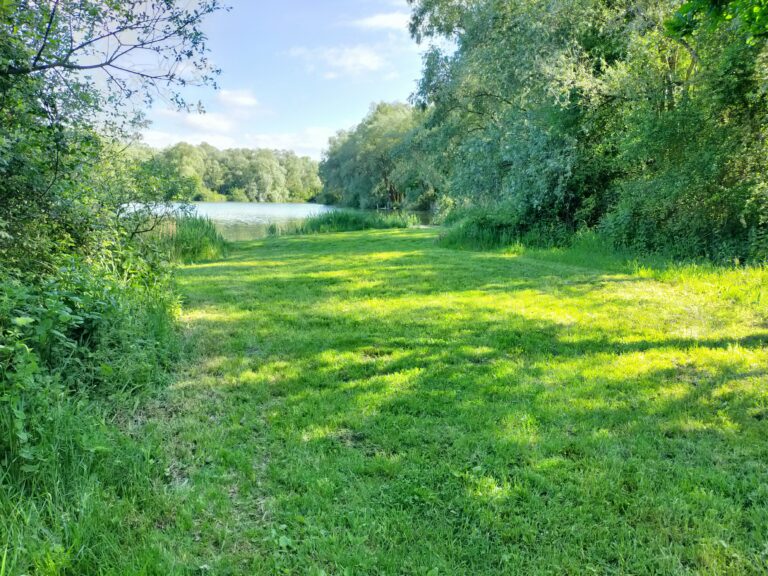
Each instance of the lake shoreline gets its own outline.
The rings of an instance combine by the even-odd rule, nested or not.
[[[268,236],[270,227],[274,225],[285,227],[300,223],[310,217],[339,210],[347,210],[369,212],[392,212],[379,210],[362,210],[315,203],[270,203],[248,202],[194,202],[189,204],[194,208],[192,214],[209,218],[228,242],[259,240]],[[429,224],[433,215],[427,212],[405,211],[415,214],[422,224]]]

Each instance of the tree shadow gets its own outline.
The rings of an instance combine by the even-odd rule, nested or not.
[[[705,305],[690,322],[700,335],[681,336],[677,323],[688,322],[693,302],[654,281],[574,267],[540,266],[502,254],[456,253],[433,248],[427,235],[403,233],[340,236],[329,242],[320,237],[301,237],[254,243],[225,262],[192,267],[179,278],[194,309],[189,315],[202,394],[219,391],[223,421],[232,401],[260,414],[259,446],[270,454],[261,480],[277,500],[269,526],[284,526],[292,547],[269,560],[289,571],[305,566],[298,558],[315,558],[320,566],[372,572],[394,555],[402,566],[438,568],[446,573],[580,573],[586,566],[603,573],[679,572],[704,570],[746,572],[758,565],[768,533],[768,453],[764,439],[768,429],[768,330],[735,319],[723,320]],[[233,433],[230,450],[248,450],[239,433]]]

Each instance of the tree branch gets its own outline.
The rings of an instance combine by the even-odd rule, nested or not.
[[[60,0],[56,0],[53,5],[44,35],[39,49],[33,60],[32,64],[33,68],[38,63],[47,44],[53,25]]]

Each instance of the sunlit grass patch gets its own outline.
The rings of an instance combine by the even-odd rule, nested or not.
[[[642,269],[604,253],[596,264],[575,249],[462,252],[440,247],[432,230],[377,230],[318,236],[272,238],[238,246],[226,260],[186,268],[179,279],[188,301],[184,319],[190,336],[187,367],[176,391],[177,415],[155,423],[184,472],[186,498],[162,537],[174,542],[181,562],[221,573],[406,573],[411,574],[760,573],[768,539],[768,454],[764,440],[768,431],[768,333],[761,301],[763,271]]]

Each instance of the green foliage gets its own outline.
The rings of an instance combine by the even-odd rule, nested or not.
[[[170,320],[177,303],[166,278],[161,278],[140,257],[124,263],[132,272],[118,279],[110,267],[73,259],[63,262],[55,274],[35,286],[28,285],[11,276],[2,276],[3,291],[0,300],[0,376],[5,385],[2,405],[4,432],[2,438],[11,444],[3,446],[7,466],[29,468],[28,460],[34,460],[35,447],[44,427],[48,399],[58,397],[64,390],[107,396],[146,388],[156,383],[168,363],[174,339]]]
[[[745,29],[749,34],[747,41],[751,43],[762,37],[768,36],[768,0],[687,0],[666,23],[667,29],[674,34],[680,36],[687,36],[693,34],[703,21],[712,26],[730,25]]]
[[[73,258],[63,259],[54,273],[32,285],[6,273],[0,277],[0,450],[3,472],[0,482],[0,539],[10,544],[9,573],[33,573],[45,566],[70,566],[79,573],[91,571],[93,557],[102,565],[126,563],[116,555],[107,527],[118,523],[117,509],[131,515],[133,491],[145,491],[158,472],[137,444],[128,442],[118,430],[112,430],[104,423],[134,405],[135,398],[155,389],[166,380],[170,364],[177,354],[176,335],[171,323],[178,304],[165,275],[161,275],[140,255],[123,254],[119,273],[102,254],[99,262]],[[134,528],[123,527],[126,538],[140,539]]]
[[[327,203],[365,209],[427,208],[435,196],[434,186],[427,180],[430,172],[418,163],[412,153],[419,143],[419,125],[423,114],[409,105],[381,103],[372,107],[367,117],[352,130],[339,132],[330,142],[320,166],[320,177],[323,183],[323,191],[319,199]]]
[[[488,208],[476,223],[468,220],[446,237],[446,241],[490,246],[527,237],[538,244],[561,244],[581,229],[596,229],[617,248],[681,258],[707,258],[717,261],[764,261],[765,250],[766,124],[768,116],[768,41],[765,0],[691,1],[680,6],[657,0],[638,6],[600,0],[568,0],[564,2],[485,0],[412,0],[411,32],[417,40],[427,42],[423,73],[408,123],[398,123],[398,115],[406,116],[408,108],[383,105],[373,109],[359,126],[332,139],[321,167],[325,200],[352,206],[406,205]],[[401,195],[380,194],[390,186]]]
[[[520,236],[518,224],[514,219],[508,218],[504,215],[498,216],[486,213],[467,217],[456,224],[445,232],[440,238],[441,244],[448,247],[460,247],[480,249],[489,249],[513,244],[519,242]]]
[[[400,212],[380,212],[345,210],[335,210],[312,216],[297,224],[284,227],[277,225],[272,225],[269,230],[269,236],[280,236],[288,234],[313,234],[354,231],[358,230],[408,228],[418,224],[418,218],[412,214]]]
[[[511,206],[495,206],[491,208],[477,208],[466,210],[456,210],[446,218],[446,228],[440,238],[440,243],[445,246],[459,248],[489,249],[521,243],[526,245],[538,247],[549,247],[567,244],[571,235],[569,230],[559,223],[531,220],[527,219]]]
[[[169,366],[178,353],[173,320],[178,308],[167,257],[145,236],[167,218],[163,209],[173,200],[188,200],[198,185],[192,174],[169,171],[146,148],[126,148],[123,140],[139,126],[143,116],[132,112],[147,106],[158,93],[185,109],[179,87],[190,84],[212,84],[217,71],[209,65],[201,20],[221,7],[217,0],[145,2],[140,0],[112,1],[0,2],[0,470],[0,574],[146,573],[148,565],[162,573],[170,572],[155,544],[144,539],[156,520],[136,521],[142,509],[165,513],[149,488],[164,474],[148,440],[133,439],[123,426],[147,395],[166,382]],[[152,74],[135,56],[137,52],[152,54]]]
[[[208,190],[204,190],[197,196],[196,200],[203,202],[209,202],[214,203],[219,202],[236,201],[233,194],[233,197],[228,197],[222,194]]]
[[[160,232],[160,250],[167,252],[172,260],[185,263],[222,258],[226,255],[228,247],[226,242],[211,220],[207,217],[195,216],[182,216],[174,219]]]
[[[189,197],[195,200],[210,201],[263,202],[304,202],[315,198],[320,192],[321,186],[318,174],[318,163],[307,157],[301,157],[290,151],[235,149],[219,150],[205,143],[198,146],[181,143],[156,153],[151,161],[172,178],[187,182]]]

